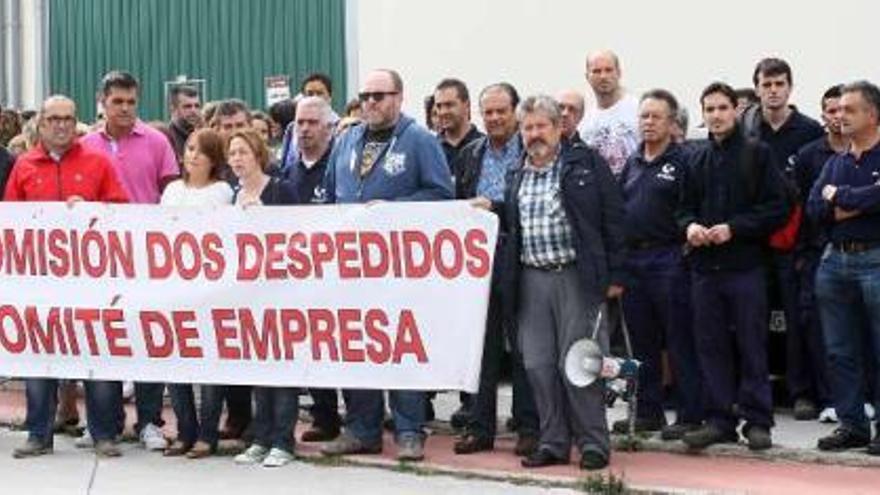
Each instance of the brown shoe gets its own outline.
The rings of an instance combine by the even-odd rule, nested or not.
[[[177,457],[185,455],[193,446],[179,440],[176,440],[168,447],[163,451],[163,456],[170,457]]]
[[[340,432],[339,428],[333,429],[327,429],[312,425],[313,426],[301,435],[301,442],[325,442],[334,440],[339,436]]]
[[[52,441],[45,442],[41,442],[35,439],[28,439],[22,446],[15,448],[12,454],[14,458],[18,459],[41,456],[53,453],[53,448]]]
[[[520,457],[525,457],[530,455],[536,451],[539,443],[538,436],[526,434],[519,436],[514,450],[515,454]]]
[[[195,443],[190,450],[186,454],[187,459],[199,459],[211,456],[215,451],[216,449],[206,442],[200,440]]]
[[[105,457],[109,458],[114,457],[120,457],[122,454],[116,443],[110,440],[100,440],[95,443],[94,448],[95,452],[98,457]]]

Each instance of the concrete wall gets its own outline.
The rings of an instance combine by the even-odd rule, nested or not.
[[[751,86],[751,74],[756,60],[772,54],[786,59],[794,66],[794,102],[809,114],[818,114],[818,99],[828,85],[864,77],[880,83],[880,66],[877,62],[875,34],[880,16],[880,2],[869,0],[840,0],[833,2],[796,2],[792,0],[741,0],[721,3],[697,0],[596,2],[584,0],[362,0],[354,13],[358,61],[348,80],[353,88],[372,67],[398,68],[404,79],[407,112],[422,118],[421,100],[443,76],[461,77],[474,93],[491,82],[508,79],[524,94],[556,91],[571,87],[589,91],[583,79],[585,52],[606,47],[619,53],[623,67],[623,84],[636,94],[656,86],[671,89],[694,116],[699,109],[698,94],[711,80],[723,80],[735,86]]]

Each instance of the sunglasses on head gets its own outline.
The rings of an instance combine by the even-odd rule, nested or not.
[[[371,100],[375,102],[379,102],[383,101],[385,97],[398,94],[398,92],[394,91],[390,91],[386,92],[362,92],[358,94],[358,98],[360,102],[366,102]]]

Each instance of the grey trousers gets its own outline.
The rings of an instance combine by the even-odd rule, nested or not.
[[[557,457],[569,459],[573,438],[581,453],[589,449],[610,458],[610,444],[604,399],[604,380],[598,380],[586,388],[575,387],[565,378],[564,369],[565,354],[573,341],[592,336],[596,315],[603,302],[598,297],[591,303],[582,289],[574,265],[558,271],[548,271],[524,267],[520,284],[520,298],[518,312],[518,344],[521,350],[527,375],[532,388],[540,419],[540,448],[547,450]],[[607,350],[607,329],[603,323],[597,339],[602,347]]]

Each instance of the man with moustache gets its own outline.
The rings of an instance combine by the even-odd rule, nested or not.
[[[521,462],[524,467],[531,468],[568,463],[573,438],[581,454],[580,467],[590,470],[604,468],[609,463],[610,449],[604,398],[604,380],[598,380],[582,389],[569,382],[562,372],[561,364],[568,349],[577,340],[590,337],[606,297],[619,297],[622,293],[624,251],[623,228],[624,207],[618,187],[605,161],[595,152],[584,146],[572,147],[563,154],[561,143],[561,112],[555,99],[540,95],[527,98],[517,108],[526,154],[521,165],[511,177],[505,197],[505,223],[508,237],[505,260],[505,310],[517,326],[517,341],[534,394],[540,417],[540,441],[537,449]],[[607,346],[607,329],[602,329],[598,340]]]
[[[736,122],[736,92],[725,83],[712,83],[701,94],[701,104],[710,139],[693,152],[682,202],[677,215],[679,226],[686,236],[693,270],[692,298],[697,349],[705,385],[706,424],[700,429],[686,433],[682,439],[691,449],[703,449],[716,443],[737,441],[738,412],[746,421],[743,431],[751,450],[762,450],[771,447],[772,401],[767,361],[766,286],[762,257],[768,236],[784,222],[788,214],[781,177],[769,147],[761,141],[746,138]]]

